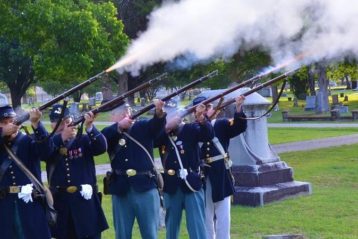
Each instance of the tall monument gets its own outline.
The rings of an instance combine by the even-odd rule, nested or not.
[[[251,206],[263,206],[264,204],[289,197],[311,193],[311,183],[294,181],[293,176],[293,169],[286,164],[274,151],[270,145],[268,139],[267,118],[263,117],[258,119],[248,120],[247,128],[246,132],[232,139],[230,143],[229,154],[233,162],[232,170],[235,180],[235,191],[233,203],[236,204]],[[246,97],[243,108],[246,115],[249,118],[263,115],[271,104],[263,97],[259,93],[254,93]],[[227,100],[243,94],[249,88],[242,88],[224,97]],[[200,94],[207,97],[218,94],[224,90],[216,90],[212,91],[206,91]],[[233,117],[234,107],[233,105],[225,110],[224,115],[227,117]]]

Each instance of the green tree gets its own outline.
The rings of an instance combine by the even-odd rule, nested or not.
[[[14,77],[1,78],[8,84],[13,100],[13,106],[19,105],[21,97],[25,92],[28,86],[35,81],[39,81],[46,91],[52,94],[57,94],[65,90],[112,65],[124,52],[128,42],[127,36],[123,32],[123,24],[116,17],[116,7],[110,2],[95,3],[87,0],[76,1],[70,0],[60,0],[55,3],[50,0],[24,1],[7,1],[1,4],[3,14],[0,19],[0,36],[9,44],[14,42],[18,44],[17,50],[21,50],[23,58],[29,59],[29,65],[33,75],[21,80],[30,83],[14,89],[10,88],[10,83],[19,84]]]
[[[358,80],[358,66],[356,60],[346,59],[342,62],[337,64],[332,65],[329,67],[329,71],[327,73],[329,79],[332,80],[336,81],[341,80],[346,84],[347,88],[347,89],[351,89],[351,84],[350,79],[354,80]]]
[[[308,68],[306,67],[302,67],[298,72],[289,77],[288,80],[290,84],[291,90],[292,91],[294,96],[298,99],[304,100],[306,97],[307,93],[309,89],[308,78]]]

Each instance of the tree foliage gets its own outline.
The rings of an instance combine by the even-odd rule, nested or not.
[[[290,84],[291,92],[292,90],[294,96],[298,99],[304,100],[305,99],[309,89],[308,78],[308,68],[306,67],[302,67],[299,71],[288,78]]]
[[[127,36],[123,32],[123,24],[117,19],[115,6],[109,2],[94,3],[93,1],[85,0],[76,1],[70,0],[60,0],[55,2],[50,0],[41,0],[35,1],[23,0],[21,1],[6,1],[1,3],[0,36],[8,44],[18,44],[18,50],[21,50],[24,57],[30,60],[30,65],[34,72],[34,78],[31,83],[35,80],[39,81],[46,91],[52,94],[57,94],[99,72],[110,66],[123,54],[128,42]],[[15,82],[16,78],[2,78],[7,82]]]

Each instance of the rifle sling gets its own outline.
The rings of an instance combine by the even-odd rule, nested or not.
[[[2,179],[5,174],[5,173],[10,165],[11,165],[12,161],[10,158],[6,157],[2,164],[1,163],[0,170],[0,183]],[[19,134],[19,135],[15,140],[12,148],[14,152],[17,152],[17,147],[16,143],[20,138],[21,136],[22,138],[22,134]]]
[[[16,155],[13,151],[13,150],[8,147],[8,146],[4,144],[5,149],[9,155],[11,159],[20,169],[28,178],[33,184],[35,188],[41,192],[43,192],[46,200],[47,206],[52,209],[53,209],[53,198],[51,193],[49,189],[40,182],[27,168]]]
[[[278,103],[281,96],[285,87],[287,81],[286,79],[283,83],[280,91],[277,98],[275,100],[271,106],[263,115],[255,117],[251,117],[245,118],[240,117],[241,119],[252,120],[257,120],[263,117],[264,117],[270,113]]]

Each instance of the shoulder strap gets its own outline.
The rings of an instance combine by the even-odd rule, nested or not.
[[[8,146],[4,144],[5,149],[9,155],[12,161],[16,163],[16,165],[20,168],[33,184],[36,189],[43,192],[45,196],[47,205],[52,209],[54,210],[53,205],[53,198],[51,193],[49,189],[40,182],[27,168],[15,154]]]
[[[171,143],[174,148],[179,164],[180,168],[183,169],[184,169],[180,155],[178,150],[174,142],[170,136],[168,136]]]
[[[7,157],[6,157],[2,164],[0,166],[0,183],[2,179],[5,174],[5,173],[10,165],[11,165],[12,161],[12,160]],[[17,144],[14,144],[17,142],[14,142],[13,147],[12,146],[13,151],[17,152]],[[15,141],[18,141],[21,136],[22,138],[22,134],[19,134],[18,139]]]
[[[181,170],[187,170],[185,169],[184,169],[180,155],[178,150],[174,142],[171,138],[170,136],[169,139],[174,148],[174,149],[176,153],[177,157]],[[187,175],[185,178],[183,178],[184,181],[187,186],[191,191],[196,192],[198,191],[194,189],[190,184],[187,179]]]
[[[142,148],[145,153],[146,153],[152,164],[155,170],[155,168],[154,160],[148,151],[141,143],[131,136],[126,132],[123,132],[123,134],[131,140],[141,148]]]
[[[217,137],[214,137],[212,140],[213,143],[216,148],[220,153],[222,155],[225,157],[226,155],[225,151],[222,145],[218,139]]]

